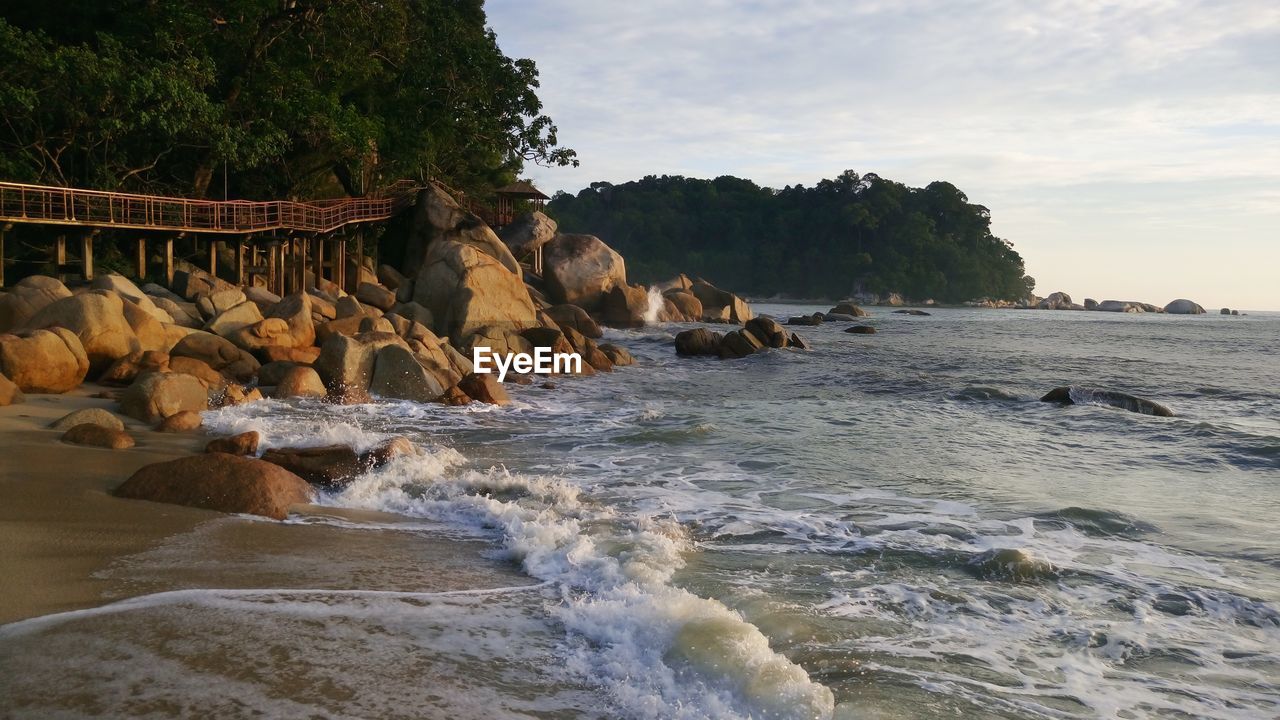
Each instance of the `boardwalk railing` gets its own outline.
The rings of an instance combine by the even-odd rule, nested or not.
[[[411,181],[400,181],[378,197],[350,198],[306,202],[286,201],[214,201],[0,182],[0,222],[27,223],[207,233],[245,234],[281,230],[328,233],[350,224],[387,220],[411,203],[417,186]]]

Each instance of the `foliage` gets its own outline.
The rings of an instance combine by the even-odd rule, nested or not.
[[[464,190],[483,190],[511,181],[526,162],[576,166],[575,152],[558,146],[555,126],[541,112],[534,62],[504,56],[487,24],[481,0],[186,0],[182,2],[123,0],[69,0],[57,3],[8,3],[0,15],[0,178],[42,183],[222,197],[224,178],[232,196],[269,197],[362,194],[401,178],[437,178]]]
[[[912,298],[956,302],[985,297],[1019,300],[1029,292],[1022,259],[1009,243],[991,234],[989,211],[947,182],[934,182],[923,188],[913,188],[873,175],[847,171],[834,179],[821,180],[813,189],[797,185],[777,190],[760,187],[748,180],[726,176],[708,180],[656,175],[623,184],[595,183],[575,196],[559,192],[547,209],[565,232],[594,232],[627,258],[629,278],[647,282],[664,280],[680,272],[699,275],[734,290],[760,295],[841,298],[862,290],[879,293],[898,292]]]

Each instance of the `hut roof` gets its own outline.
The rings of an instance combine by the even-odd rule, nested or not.
[[[550,198],[536,188],[529,181],[517,181],[495,191],[498,194],[533,199],[549,200]]]

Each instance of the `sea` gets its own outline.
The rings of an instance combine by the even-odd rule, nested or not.
[[[609,373],[508,386],[512,405],[455,408],[399,402],[347,407],[271,401],[208,413],[206,425],[216,432],[261,431],[263,448],[349,442],[365,447],[401,434],[421,449],[321,499],[319,511],[289,519],[299,534],[324,525],[336,539],[263,558],[244,546],[212,557],[156,551],[134,564],[136,574],[189,571],[193,562],[235,567],[240,588],[186,586],[0,628],[1,666],[14,717],[719,718],[1200,718],[1258,720],[1280,716],[1280,313],[1194,316],[933,308],[923,317],[870,308],[875,334],[846,334],[847,321],[795,329],[811,350],[772,350],[739,360],[676,357],[672,339],[686,324],[606,331],[605,339],[629,349],[637,362]],[[1089,401],[1089,389],[1119,391],[1160,402],[1175,414],[1160,418]],[[307,554],[312,586],[270,587],[271,566]],[[478,570],[427,551],[441,537],[477,550]],[[427,591],[454,573],[485,575],[482,587]],[[826,307],[759,303],[754,311],[784,319]],[[1058,386],[1075,386],[1082,403],[1065,406],[1038,399]],[[216,532],[235,535],[265,522],[231,517]]]

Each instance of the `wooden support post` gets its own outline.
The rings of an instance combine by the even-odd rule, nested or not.
[[[208,247],[208,264],[210,276],[217,277],[217,253],[219,241],[215,239],[210,239]]]
[[[355,293],[362,279],[364,266],[364,240],[362,234],[357,234],[355,243],[354,258],[355,272],[353,277],[349,279],[349,287],[346,289],[348,293]]]
[[[8,231],[12,229],[12,224],[0,225],[0,288],[5,287],[5,237]]]
[[[166,286],[171,288],[174,281],[174,237],[171,235],[166,237],[164,251],[164,264],[165,270]]]
[[[236,242],[235,259],[235,266],[236,284],[242,287],[245,283],[245,261],[246,243],[245,239],[241,239]]]
[[[334,272],[333,281],[337,286],[339,290],[345,290],[346,286],[345,280],[347,256],[346,238],[337,240],[336,252],[332,260],[334,268]]]
[[[66,263],[66,235],[58,235],[55,239],[53,254],[53,260],[55,277],[61,281],[65,282],[65,275],[64,270]]]
[[[314,287],[319,287],[323,279],[324,251],[325,240],[320,237],[315,237],[315,248],[313,256],[313,279]]]
[[[88,233],[82,236],[81,249],[81,272],[82,278],[86,281],[92,281],[94,273],[93,252],[93,241],[94,233]]]
[[[140,282],[146,278],[148,262],[145,238],[138,238],[136,242],[136,277]]]
[[[277,248],[275,244],[270,244],[267,250],[267,277],[268,289],[275,294],[277,287]]]

